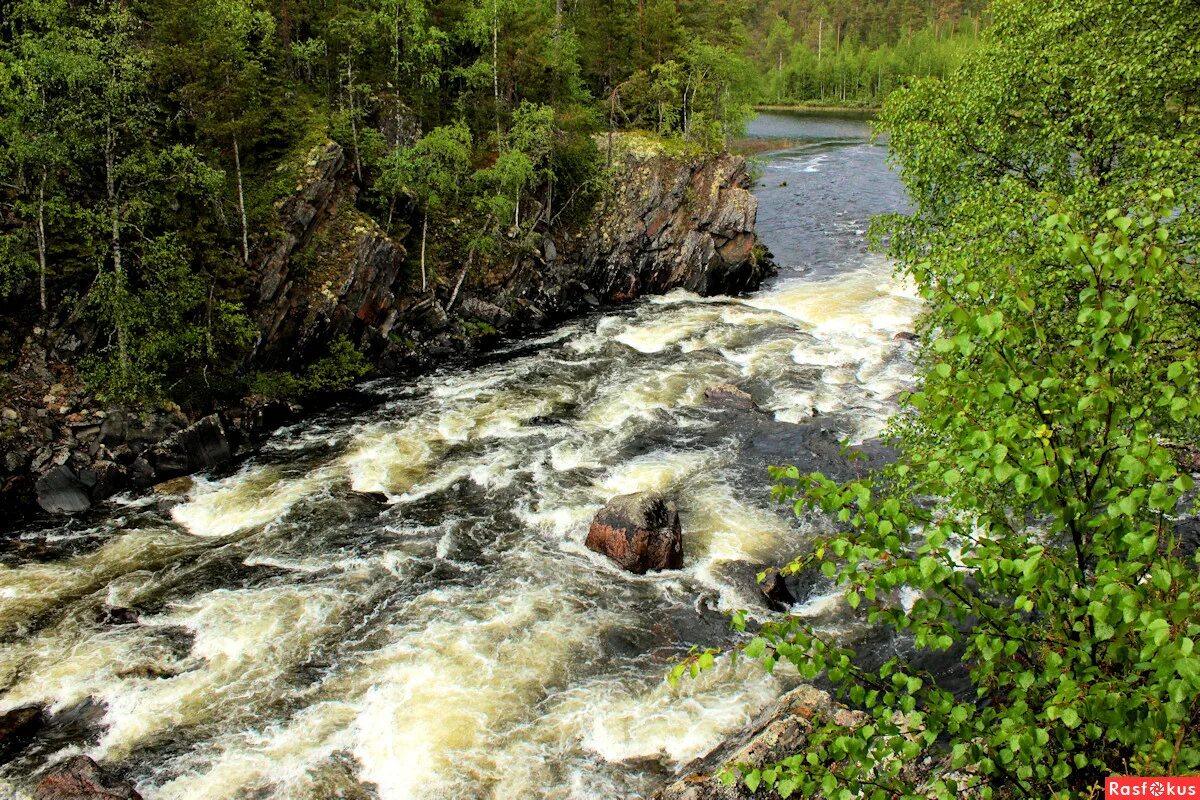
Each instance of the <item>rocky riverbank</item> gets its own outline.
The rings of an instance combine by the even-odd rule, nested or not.
[[[502,269],[470,270],[458,264],[425,292],[413,292],[402,277],[406,250],[354,205],[358,190],[341,145],[328,141],[309,152],[294,193],[278,204],[279,232],[256,253],[254,318],[261,334],[246,358],[246,369],[296,369],[318,358],[340,336],[350,339],[381,374],[415,374],[492,346],[500,337],[525,335],[587,309],[681,288],[705,294],[738,293],[756,288],[772,267],[754,236],[757,204],[743,157],[672,155],[646,147],[644,141],[620,137],[612,154],[621,178],[599,203],[587,226],[544,236],[541,246]],[[91,396],[73,368],[104,336],[64,314],[51,325],[30,328],[19,337],[18,356],[0,396],[0,493],[9,523],[28,513],[77,514],[110,496],[227,463],[253,448],[269,431],[300,413],[296,404],[260,397],[189,416],[177,409],[116,409]]]

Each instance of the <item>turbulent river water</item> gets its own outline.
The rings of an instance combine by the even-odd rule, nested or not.
[[[860,440],[877,434],[912,372],[895,332],[909,329],[918,303],[881,258],[866,253],[865,230],[872,214],[904,208],[904,193],[861,119],[762,115],[752,124],[752,136],[793,138],[795,147],[767,156],[759,188],[759,233],[780,261],[781,274],[754,296],[704,298],[679,291],[580,319],[479,365],[368,386],[379,401],[365,409],[335,410],[278,433],[262,452],[230,473],[200,477],[179,495],[125,498],[89,519],[22,530],[23,538],[48,544],[35,556],[17,547],[0,564],[0,711],[32,703],[49,705],[64,722],[0,771],[0,797],[23,797],[34,771],[69,753],[86,752],[133,781],[147,800],[509,798],[634,798],[647,796],[779,695],[790,678],[741,662],[670,689],[663,675],[686,648],[723,639],[727,610],[754,606],[753,590],[738,562],[769,563],[796,553],[812,530],[770,501],[764,465],[789,458],[786,430],[813,414],[837,436]],[[612,495],[643,489],[669,489],[679,504],[686,538],[684,571],[640,576],[623,573],[581,545],[593,514]],[[756,396],[762,415],[706,406],[704,388],[720,381],[738,384]],[[833,627],[846,619],[833,598],[819,595],[797,610]],[[115,625],[105,608],[135,608],[137,622]]]

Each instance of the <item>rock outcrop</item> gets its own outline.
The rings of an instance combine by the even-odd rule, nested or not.
[[[726,786],[719,777],[726,767],[734,765],[752,769],[770,766],[790,756],[805,753],[812,732],[822,725],[831,723],[842,730],[853,731],[868,723],[871,717],[864,712],[847,708],[831,698],[829,694],[810,685],[801,685],[785,694],[751,723],[708,754],[686,766],[682,777],[653,795],[652,800],[776,800],[780,794],[771,791],[750,792],[740,780]],[[969,767],[958,769],[952,767],[949,753],[923,755],[913,760],[904,760],[898,752],[892,765],[886,759],[878,768],[884,772],[894,771],[900,783],[913,787],[914,794],[919,797],[934,796],[933,785],[938,780],[954,781],[959,786],[959,795],[966,800],[975,800],[985,795],[974,781],[975,770]],[[922,725],[906,723],[901,715],[893,717],[910,741],[919,740],[924,730]],[[810,797],[825,798],[823,791]]]
[[[707,755],[689,765],[684,776],[668,787],[654,795],[654,800],[747,800],[756,796],[738,783],[728,787],[720,781],[719,774],[726,765],[737,764],[758,767],[774,763],[803,750],[810,733],[817,726],[828,721],[851,728],[861,725],[867,719],[863,713],[849,710],[837,703],[825,692],[808,685],[802,685],[785,694],[744,729]]]
[[[755,239],[756,206],[744,158],[728,155],[670,155],[632,135],[622,136],[617,156],[626,168],[614,190],[598,204],[588,225],[547,235],[541,248],[485,269],[476,264],[456,295],[460,265],[454,265],[425,291],[405,263],[405,249],[355,206],[357,191],[341,147],[332,142],[316,147],[308,156],[294,195],[278,203],[281,233],[263,249],[257,311],[262,336],[252,359],[259,365],[295,366],[319,355],[332,339],[346,335],[387,371],[409,371],[431,366],[450,354],[464,352],[498,334],[513,334],[538,328],[586,308],[681,288],[704,294],[739,293],[756,288],[773,267]]]
[[[69,758],[51,767],[36,786],[33,795],[34,800],[143,800],[131,784],[107,773],[91,758],[81,755]]]
[[[578,257],[583,280],[601,299],[615,302],[680,288],[703,294],[734,294],[754,289],[768,273],[769,265],[756,251],[755,225],[758,207],[744,157],[729,155],[673,156],[642,142],[636,134],[626,134],[616,148],[616,156],[625,162],[620,185],[614,196],[601,204],[595,225]]]
[[[645,492],[619,496],[609,501],[596,515],[587,536],[586,545],[589,549],[607,556],[624,569],[637,574],[668,569],[680,569],[683,565],[683,547],[681,521],[674,504],[658,492]]]
[[[317,147],[309,154],[295,194],[279,203],[278,212],[283,231],[261,263],[257,317],[263,334],[254,360],[262,364],[298,366],[321,354],[322,349],[333,339],[346,334],[358,338],[368,329],[379,337],[386,337],[397,315],[397,282],[406,251],[381,230],[376,222],[355,207],[357,186],[347,178],[345,153],[340,145],[330,142]]]

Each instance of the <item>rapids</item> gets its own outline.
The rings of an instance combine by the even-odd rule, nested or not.
[[[454,367],[411,382],[377,381],[366,387],[378,400],[367,408],[335,410],[279,432],[263,451],[230,473],[201,476],[180,496],[125,497],[86,519],[27,527],[21,539],[46,546],[10,549],[0,565],[0,712],[32,702],[99,721],[46,736],[0,770],[0,797],[22,797],[35,770],[66,754],[85,752],[133,780],[147,800],[510,798],[632,798],[648,796],[679,767],[710,749],[778,695],[790,680],[742,661],[670,689],[664,673],[688,647],[727,639],[726,611],[752,606],[754,588],[730,562],[766,563],[796,553],[812,528],[770,502],[764,466],[774,453],[762,434],[820,414],[821,424],[854,441],[876,436],[912,372],[895,332],[910,329],[918,302],[881,258],[866,253],[864,231],[872,214],[904,208],[903,192],[861,119],[760,115],[752,134],[793,137],[797,147],[767,156],[760,188],[760,233],[781,264],[781,275],[753,297],[704,299],[681,291],[582,318],[470,368]],[[679,573],[627,575],[581,545],[592,515],[614,494],[653,488],[673,492],[683,516],[687,567]],[[723,381],[750,390],[776,427],[748,424],[746,413],[705,406],[704,388]],[[846,623],[837,600],[818,595],[802,610],[833,628]],[[116,626],[100,617],[106,607],[137,608],[138,622]]]

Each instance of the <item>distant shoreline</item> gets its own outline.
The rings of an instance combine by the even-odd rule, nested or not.
[[[797,146],[797,140],[790,138],[765,138],[743,137],[728,141],[727,149],[732,153],[744,156],[754,156],[764,153],[789,149]]]
[[[858,114],[864,116],[873,116],[879,113],[881,107],[873,106],[865,107],[835,106],[829,106],[806,104],[760,104],[754,106],[754,110],[760,112],[769,112],[776,111],[810,113],[833,112]]]

